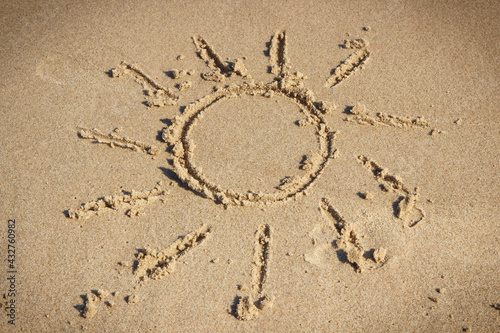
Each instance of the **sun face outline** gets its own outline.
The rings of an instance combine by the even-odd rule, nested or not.
[[[193,191],[197,192],[226,206],[231,205],[249,205],[266,204],[288,200],[306,191],[320,175],[335,152],[333,146],[335,132],[331,131],[322,114],[327,112],[325,103],[315,103],[313,96],[308,90],[296,87],[288,81],[288,77],[284,76],[268,84],[252,84],[246,83],[219,89],[185,108],[182,116],[174,119],[173,124],[163,132],[163,138],[171,147],[174,159],[174,168],[181,181],[189,186]],[[320,153],[316,153],[315,158],[310,159],[310,165],[304,176],[286,179],[275,193],[238,193],[230,189],[225,189],[207,179],[200,169],[194,165],[192,159],[194,147],[193,141],[189,139],[190,132],[209,107],[216,103],[229,98],[236,98],[245,95],[253,96],[257,95],[269,97],[274,94],[285,97],[297,104],[306,115],[310,122],[316,126],[316,132],[320,145]]]

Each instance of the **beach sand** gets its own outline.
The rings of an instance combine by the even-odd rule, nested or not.
[[[450,332],[492,332],[500,330],[499,115],[499,4],[493,1],[289,1],[285,3],[249,1],[54,1],[19,1],[2,3],[0,108],[1,112],[0,205],[0,331],[47,332]]]

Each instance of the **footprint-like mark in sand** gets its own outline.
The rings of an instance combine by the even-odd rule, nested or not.
[[[393,207],[395,216],[403,220],[409,227],[413,227],[425,217],[425,212],[420,208],[417,205],[420,199],[420,195],[417,187],[412,191],[405,186],[402,179],[399,175],[394,175],[390,173],[388,169],[382,167],[374,161],[360,154],[357,159],[360,164],[370,171],[381,184],[380,188],[386,192],[395,192],[399,194],[398,199],[394,202]]]
[[[91,68],[91,65],[77,58],[65,53],[56,51],[49,51],[45,57],[37,62],[35,69],[35,75],[43,81],[59,85],[65,85],[72,84],[81,79],[80,75]]]
[[[337,209],[333,205],[330,199],[324,197],[320,203],[320,208],[325,217],[326,225],[318,225],[314,230],[322,229],[329,229],[333,231],[333,239],[324,239],[318,242],[315,238],[318,236],[315,232],[311,235],[316,246],[312,252],[305,255],[305,260],[313,264],[320,266],[325,266],[328,259],[328,252],[335,251],[339,260],[350,264],[356,272],[377,268],[383,265],[387,260],[387,251],[383,248],[365,250],[358,232],[358,228],[355,224],[347,222]],[[318,234],[321,236],[326,233],[321,230]]]

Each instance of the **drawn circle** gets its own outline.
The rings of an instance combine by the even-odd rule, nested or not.
[[[323,171],[333,154],[334,132],[331,131],[322,115],[326,110],[323,103],[314,101],[313,94],[308,90],[281,79],[268,84],[249,85],[251,84],[235,85],[219,89],[214,92],[187,106],[180,117],[175,118],[171,127],[164,133],[164,137],[172,149],[174,168],[181,181],[194,191],[227,206],[232,205],[245,205],[270,204],[276,202],[282,202],[293,198],[297,196],[306,194],[306,190],[311,187]],[[193,129],[212,105],[230,98],[237,98],[244,95],[251,96],[262,96],[269,97],[275,95],[284,97],[299,106],[306,117],[308,123],[316,127],[316,135],[319,141],[320,151],[313,156],[304,175],[285,179],[276,191],[270,193],[254,192],[242,193],[223,187],[210,181],[193,162],[193,155],[195,144],[189,136]]]

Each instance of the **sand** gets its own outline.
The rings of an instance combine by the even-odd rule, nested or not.
[[[27,1],[3,2],[0,47],[1,86],[0,231],[0,331],[5,332],[305,332],[500,332],[500,268],[499,159],[500,143],[498,34],[500,6],[493,1],[399,1],[277,2],[237,1],[68,2],[57,0],[34,4]]]

